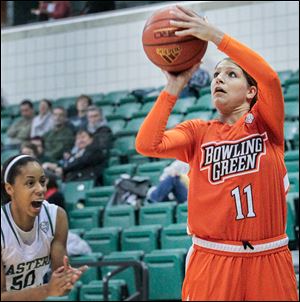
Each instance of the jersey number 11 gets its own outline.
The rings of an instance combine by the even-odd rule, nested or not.
[[[236,218],[237,220],[244,219],[245,217],[243,214],[242,210],[241,197],[239,187],[237,187],[231,191],[231,195],[234,197],[236,206],[237,214]],[[243,191],[246,196],[247,201],[248,211],[247,218],[254,217],[256,216],[254,212],[253,206],[252,191],[251,184],[250,184],[244,188]]]

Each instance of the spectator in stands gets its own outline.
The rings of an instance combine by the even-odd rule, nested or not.
[[[56,205],[61,207],[61,208],[65,209],[65,199],[63,194],[59,189],[59,187],[57,183],[56,178],[54,175],[50,174],[46,174],[46,182],[47,190],[45,194],[45,198],[48,202]]]
[[[16,144],[18,145],[27,140],[30,138],[31,127],[34,116],[34,110],[32,102],[28,100],[23,100],[20,105],[20,110],[21,118],[17,119],[9,128],[7,131],[8,141],[7,145],[8,144]]]
[[[70,121],[74,127],[76,131],[77,131],[82,128],[85,128],[87,124],[87,111],[88,107],[92,105],[92,100],[89,96],[85,95],[81,95],[77,98],[76,103],[77,116],[74,117],[70,119]]]
[[[31,13],[37,15],[38,17],[38,21],[42,21],[49,20],[65,18],[71,16],[71,6],[70,1],[39,1],[39,5],[38,9],[33,9],[32,8]]]
[[[89,14],[101,12],[106,11],[113,10],[116,8],[115,5],[115,1],[86,1],[84,8],[82,10],[81,14]]]
[[[39,108],[39,113],[38,115],[34,117],[32,124],[31,131],[31,137],[38,136],[42,136],[53,128],[54,124],[53,116],[52,111],[52,105],[50,101],[46,99],[44,99],[40,101]]]
[[[65,181],[85,180],[90,179],[94,179],[97,185],[99,183],[103,170],[106,165],[107,158],[105,153],[101,149],[97,143],[93,139],[93,135],[86,130],[79,130],[76,135],[75,145],[71,153],[65,153],[62,161],[60,161],[60,165],[55,163],[44,163],[43,168],[50,171],[50,173],[55,173],[57,177],[61,177]]]
[[[28,142],[24,142],[21,144],[20,153],[25,155],[29,155],[35,158],[37,158],[38,154],[38,151],[36,145],[32,144],[34,143]]]
[[[50,158],[45,155],[45,145],[43,137],[37,136],[35,136],[30,138],[30,142],[35,145],[36,145],[38,154],[37,157],[37,158],[41,164],[42,163],[50,161]]]
[[[194,73],[192,77],[189,81],[186,86],[181,93],[180,96],[181,97],[196,96],[198,99],[200,96],[200,92],[201,88],[206,87],[210,85],[210,77],[209,73],[205,70],[201,68],[197,68],[199,69]]]
[[[66,111],[63,107],[56,107],[53,111],[54,124],[54,128],[44,135],[45,145],[45,155],[49,157],[52,161],[56,161],[60,160],[63,156],[63,152],[69,152],[74,144],[74,133],[72,128],[68,125]]]
[[[106,120],[102,113],[101,109],[96,106],[93,105],[88,107],[87,115],[87,119],[88,123],[87,122],[86,130],[91,133],[93,134],[94,138],[95,141],[98,145],[103,151],[108,152],[111,147],[112,147],[113,137],[112,131],[108,125]]]
[[[171,200],[173,199],[169,197],[171,192],[178,203],[183,203],[187,201],[187,196],[188,178],[187,174],[189,170],[189,165],[186,163],[178,160],[174,160],[169,166],[167,166],[160,177],[160,181],[158,185],[150,188],[147,194],[147,201],[150,203],[154,203]]]

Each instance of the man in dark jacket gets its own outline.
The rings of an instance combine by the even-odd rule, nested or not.
[[[64,155],[63,160],[59,161],[59,165],[55,163],[44,163],[43,168],[49,173],[47,174],[54,173],[58,177],[66,181],[87,180],[94,179],[96,184],[101,184],[101,178],[104,167],[105,168],[107,159],[106,155],[99,147],[97,143],[93,140],[93,135],[86,130],[79,130],[76,135],[75,144],[71,152],[65,152]]]

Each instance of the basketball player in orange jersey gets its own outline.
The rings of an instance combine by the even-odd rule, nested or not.
[[[217,64],[211,85],[212,101],[219,114],[219,118],[211,121],[193,120],[183,122],[173,129],[165,131],[167,120],[180,93],[198,66],[192,68],[175,76],[166,72],[167,84],[140,128],[136,141],[136,150],[146,156],[165,158],[174,158],[189,163],[190,167],[189,177],[190,181],[188,196],[188,231],[193,237],[193,244],[187,256],[186,274],[182,290],[182,300],[213,301],[269,301],[273,300],[292,301],[298,300],[296,282],[291,255],[288,246],[288,239],[285,233],[286,223],[286,196],[289,186],[287,172],[284,162],[284,102],[279,79],[275,71],[255,52],[215,27],[189,9],[179,7],[180,13],[174,12],[174,18],[182,21],[171,21],[170,25],[182,28],[176,32],[178,36],[192,35],[200,39],[213,42],[220,50],[230,57]]]

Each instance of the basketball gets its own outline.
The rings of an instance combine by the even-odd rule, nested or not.
[[[142,40],[144,50],[149,60],[160,68],[169,72],[177,73],[186,70],[190,68],[201,60],[205,53],[207,48],[207,41],[204,41],[192,36],[179,37],[175,35],[175,32],[181,29],[170,25],[170,20],[178,20],[174,15],[170,14],[170,10],[180,10],[175,6],[170,6],[156,11],[147,21],[143,29]]]

